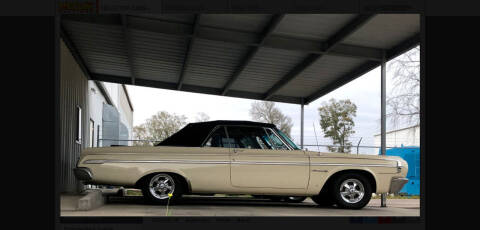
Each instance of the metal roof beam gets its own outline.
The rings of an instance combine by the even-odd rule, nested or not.
[[[324,47],[328,46],[325,41],[319,42],[310,40],[287,37],[275,35],[270,35],[265,40],[261,46],[277,49],[289,50],[315,54],[323,54],[335,56],[342,56],[372,60],[381,61],[382,50],[377,48],[357,46],[352,45],[338,44],[332,48],[329,52],[325,52]],[[129,21],[129,28],[144,31],[183,37],[192,37],[192,25],[183,23],[164,21],[157,19],[135,16],[129,16],[132,20]],[[206,26],[198,26],[195,37],[201,39],[231,43],[240,44],[247,46],[260,46],[258,36],[258,34]],[[106,15],[95,16],[79,15],[66,15],[62,16],[63,20],[73,21],[86,23],[99,24],[114,26],[122,26],[117,17]]]
[[[332,36],[328,38],[326,42],[326,46],[325,50],[328,51],[340,43],[344,40],[350,35],[356,31],[369,21],[370,19],[374,17],[374,15],[372,14],[367,14],[363,15],[360,15],[356,17]]]
[[[108,92],[105,88],[104,84],[100,81],[95,80],[94,82],[99,89],[102,94],[104,97],[107,103],[107,104],[111,105],[115,107],[115,105],[114,105],[112,100]]]
[[[125,49],[127,52],[127,58],[131,75],[131,84],[134,85],[135,85],[135,74],[133,60],[133,53],[131,43],[131,37],[130,33],[128,29],[128,22],[127,15],[123,14],[121,16],[122,28],[124,35],[124,43]]]
[[[92,78],[92,77],[91,73],[87,67],[85,62],[79,53],[78,49],[76,47],[66,31],[65,30],[63,26],[61,26],[60,33],[60,35],[68,49],[69,49],[72,55],[82,71],[89,80],[96,80]]]
[[[351,34],[353,33],[370,20],[374,15],[359,15],[330,37],[324,44],[325,45],[324,50],[325,53],[329,52],[336,46],[345,39]],[[317,61],[323,54],[311,54],[296,66],[269,89],[265,94],[263,100],[269,100],[273,95],[290,82],[298,76],[305,70]]]
[[[372,70],[380,65],[380,63],[376,62],[369,61],[364,64],[358,68],[348,73],[342,77],[338,80],[324,87],[306,98],[306,104],[307,104],[330,92],[347,83],[359,77]],[[420,41],[420,34],[416,34],[411,37],[405,40],[399,44],[390,49],[386,51],[386,60],[387,62],[400,55],[404,53],[418,45],[419,45]]]
[[[309,54],[302,62],[297,65],[277,82],[265,93],[262,99],[263,100],[268,100],[279,90],[284,86],[286,85],[297,76],[307,68],[313,64],[321,55],[317,54]]]
[[[186,69],[190,61],[191,53],[192,48],[194,43],[195,37],[197,33],[201,14],[197,14],[194,19],[193,28],[192,27],[191,37],[187,38],[188,40],[188,44],[185,53],[185,55],[179,79],[177,86],[177,90],[181,90],[184,81],[184,77]]]
[[[381,61],[382,56],[382,49],[369,47],[365,47],[352,45],[342,44],[338,44],[334,47],[328,52],[325,51],[323,47],[327,47],[326,46],[325,42],[320,42],[309,40],[297,39],[288,37],[284,37],[272,35],[264,43],[263,47],[286,50],[297,51],[314,54],[319,54],[335,56],[357,58],[369,60]]]
[[[137,78],[136,83],[137,86],[142,86],[158,88],[173,90],[177,90],[177,83],[165,82],[145,79]],[[221,95],[223,89],[210,87],[184,84],[180,91],[199,93],[215,95]],[[111,82],[121,84],[130,84],[130,80],[128,77],[111,75],[99,74],[92,73],[93,76],[100,81]],[[261,100],[263,93],[258,93],[243,91],[233,90],[229,90],[229,92],[223,96],[246,98],[248,99]],[[272,96],[271,101],[287,103],[300,104],[302,101],[302,99],[298,97],[284,96],[277,95],[273,97]]]
[[[390,49],[386,51],[386,60],[388,61],[393,59],[411,49],[414,48],[419,45],[420,41],[420,34],[418,33],[405,40],[399,44]]]
[[[221,95],[225,95],[229,91],[231,87],[238,78],[242,72],[248,65],[265,41],[271,34],[275,29],[284,17],[283,13],[278,15],[273,15],[271,19],[263,31],[258,42],[258,46],[251,47],[247,54],[246,55],[240,63],[241,63],[234,73],[230,78],[223,88],[222,93]]]
[[[309,103],[330,92],[340,87],[354,79],[366,73],[379,66],[379,63],[374,61],[369,61],[359,67],[356,68],[352,71],[346,74],[345,75],[334,82],[328,85],[317,91],[311,95],[308,96],[305,101],[305,104],[309,104]]]

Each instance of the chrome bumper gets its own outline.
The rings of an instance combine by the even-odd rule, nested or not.
[[[406,178],[393,178],[390,185],[389,193],[398,193],[408,181],[408,179]]]
[[[93,177],[91,172],[90,169],[89,169],[85,167],[78,167],[73,169],[75,177],[79,180],[82,181],[88,181],[92,180]]]

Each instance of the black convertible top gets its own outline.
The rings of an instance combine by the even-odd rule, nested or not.
[[[257,122],[247,121],[220,120],[219,120],[214,121],[190,123],[180,130],[156,145],[157,146],[173,146],[196,147],[201,147],[202,143],[207,137],[215,126],[220,125],[230,125],[253,126],[275,128],[277,127],[274,124]]]

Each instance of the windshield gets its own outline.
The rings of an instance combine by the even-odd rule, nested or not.
[[[300,149],[293,141],[292,142],[290,138],[281,131],[278,129],[276,129],[277,133],[279,133],[285,141],[287,141],[290,146],[292,146],[292,148],[296,150],[300,150]]]

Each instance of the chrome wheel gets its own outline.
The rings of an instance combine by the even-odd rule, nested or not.
[[[364,184],[363,186],[362,182],[356,179],[348,179],[344,181],[343,181],[340,187],[340,194],[342,199],[346,202],[352,204],[356,203],[362,200],[363,196],[364,198],[365,191]]]
[[[166,174],[157,174],[150,180],[149,187],[148,187],[150,192],[155,198],[160,199],[167,199],[169,198],[168,194],[173,194],[173,193],[175,189],[175,183],[172,177]]]

